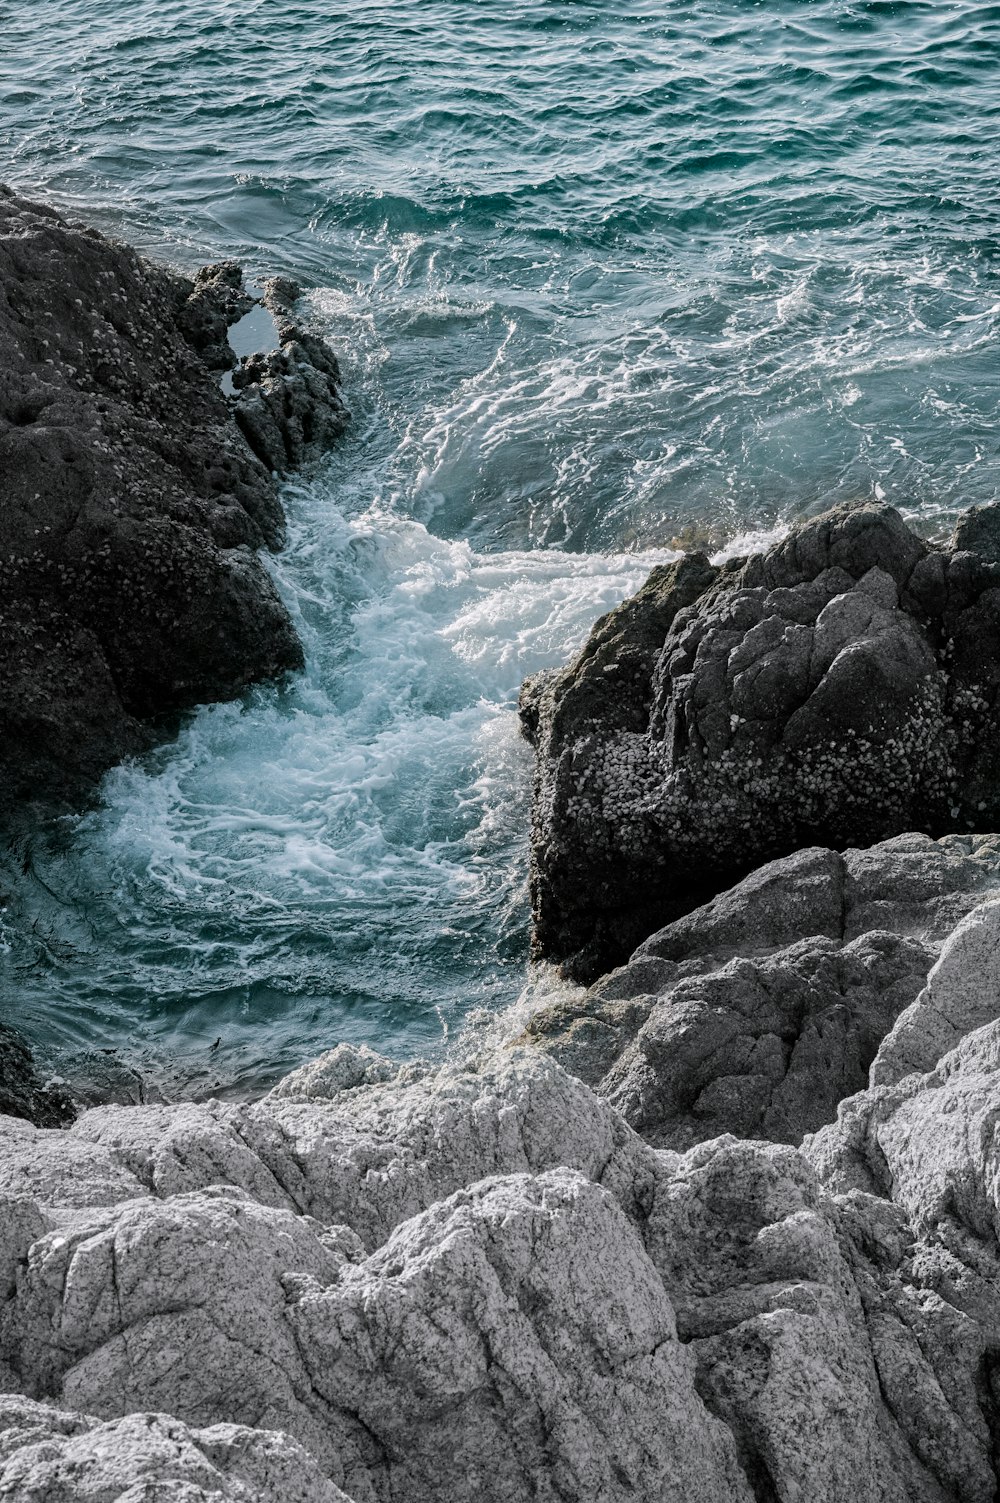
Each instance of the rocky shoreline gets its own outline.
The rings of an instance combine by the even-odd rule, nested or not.
[[[521,709],[538,758],[532,843],[537,952],[593,984],[539,1006],[519,1035],[470,1044],[443,1065],[399,1064],[346,1043],[289,1075],[260,1102],[91,1107],[66,1127],[70,1106],[36,1079],[19,1040],[0,1028],[0,1499],[26,1503],[416,1503],[670,1503],[995,1503],[1000,1476],[1000,834],[996,695],[1000,682],[1000,527],[992,507],[965,517],[947,547],[926,544],[889,507],[859,506],[806,523],[768,553],[722,566],[688,555],[598,624],[576,663],[526,684]],[[274,475],[333,441],[345,422],[333,354],[294,323],[294,287],[269,285],[279,348],[244,359],[225,398],[216,373],[234,366],[226,331],[251,303],[229,263],[185,281],[40,208],[0,194],[0,460],[8,534],[1,754],[8,809],[30,795],[78,799],[105,765],[164,732],[164,716],[297,663],[298,642],[254,550],[281,541]]]
[[[227,341],[227,329],[255,305],[234,262],[204,268],[193,280],[143,259],[135,251],[0,187],[0,679],[0,814],[8,816],[27,801],[80,803],[106,768],[172,734],[179,714],[202,702],[236,697],[252,683],[302,666],[302,646],[257,552],[280,546],[285,531],[276,478],[333,442],[347,424],[333,352],[294,322],[295,287],[279,279],[263,294],[276,319],[278,348],[237,361]],[[223,395],[219,372],[233,368],[234,397]]]
[[[938,547],[917,536],[892,507],[872,503],[839,508],[797,527],[769,551],[716,566],[697,553],[654,573],[639,594],[600,621],[576,662],[527,682],[522,695],[522,721],[537,753],[532,846],[535,952],[585,982],[625,960],[641,939],[772,858],[815,844],[844,850],[917,829],[933,835],[1000,829],[1000,503],[966,513],[948,544]]]
[[[622,1073],[632,1093],[584,1084],[572,1025],[553,1046],[551,1021],[500,1047],[438,1068],[399,1065],[347,1044],[294,1073],[259,1103],[92,1108],[62,1132],[0,1116],[0,1499],[81,1499],[400,1500],[641,1499],[701,1503],[819,1497],[826,1503],[986,1503],[996,1497],[1000,1397],[1000,1180],[995,1159],[1000,1103],[1000,888],[994,887],[996,842],[911,839],[843,858],[846,868],[889,877],[884,916],[871,892],[850,926],[880,959],[839,1005],[823,996],[790,1051],[812,1061],[814,1074],[789,1067],[790,1095],[762,1115],[754,1086],[752,1136],[740,1136],[746,1099],[698,1080],[686,1093],[663,1060],[709,1059],[690,993],[643,1000],[667,1053],[646,1046]],[[776,886],[773,870],[662,937],[632,964],[685,965],[654,951],[697,956],[699,987],[774,960],[807,1005],[812,984],[781,946],[785,926],[824,907],[816,872],[836,865],[820,850]],[[868,1086],[832,1105],[865,1051],[857,1029],[878,1040]],[[650,1086],[657,1117],[646,1136],[625,1121]],[[798,1142],[789,1100],[824,1125]],[[767,1055],[761,1021],[742,1058]],[[755,1080],[726,1061],[729,1087]],[[893,952],[909,957],[894,981]]]

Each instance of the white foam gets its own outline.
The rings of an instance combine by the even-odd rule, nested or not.
[[[333,507],[328,482],[289,486],[290,541],[273,570],[306,644],[307,670],[284,691],[262,687],[247,704],[204,707],[176,740],[146,764],[119,767],[104,780],[104,807],[82,820],[76,844],[93,886],[108,894],[141,945],[136,978],[158,985],[156,951],[165,948],[168,985],[184,970],[190,994],[288,987],[289,1001],[342,992],[345,957],[357,988],[374,994],[391,971],[394,996],[409,973],[416,993],[436,990],[434,1020],[420,1023],[442,1034],[471,1003],[497,995],[493,950],[513,935],[522,954],[527,921],[526,878],[530,752],[519,733],[515,704],[520,682],[535,670],[564,663],[584,640],[596,617],[639,587],[651,568],[678,555],[667,549],[606,556],[547,551],[479,554],[467,542],[437,539],[421,524],[374,506],[350,519]],[[438,970],[420,960],[436,946],[444,958]],[[397,1017],[390,1028],[406,1051],[406,1025]],[[519,987],[519,966],[503,987]]]
[[[785,537],[790,529],[788,524],[781,524],[768,529],[761,529],[738,533],[727,541],[725,545],[711,556],[711,562],[720,565],[730,560],[764,552]]]

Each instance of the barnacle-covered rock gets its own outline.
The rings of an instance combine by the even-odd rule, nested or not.
[[[257,549],[281,545],[284,521],[273,474],[247,444],[215,372],[233,363],[227,327],[252,305],[236,263],[219,263],[189,279],[146,261],[129,248],[0,188],[0,703],[0,812],[28,797],[78,801],[109,764],[151,746],[178,713],[201,702],[239,695],[251,683],[301,665],[301,645]],[[292,380],[289,398],[305,440],[325,443],[344,427],[333,356],[314,336],[305,336],[310,366]],[[303,440],[279,468],[304,456],[309,444]],[[294,394],[308,387],[308,403]]]
[[[1000,820],[1000,565],[991,553],[932,547],[913,534],[892,507],[865,505],[837,509],[796,529],[767,553],[715,569],[696,555],[653,577],[637,596],[599,623],[579,659],[565,671],[528,682],[523,695],[523,723],[537,753],[532,840],[535,951],[584,981],[624,959],[641,938],[765,861],[808,845],[861,846],[904,831],[946,832],[989,828]]]

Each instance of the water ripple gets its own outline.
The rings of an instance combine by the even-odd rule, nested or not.
[[[313,316],[344,353],[355,426],[328,469],[287,493],[294,542],[278,569],[309,646],[309,671],[292,691],[200,713],[175,746],[108,779],[103,810],[35,835],[8,858],[7,997],[44,1047],[110,1046],[130,1029],[155,1055],[226,1035],[206,1086],[258,1083],[336,1036],[365,1037],[397,1050],[426,1046],[473,1002],[510,1000],[523,980],[526,760],[514,733],[511,702],[522,672],[558,661],[676,535],[772,527],[840,500],[887,495],[926,529],[945,527],[960,507],[998,496],[1000,5],[924,0],[421,0],[281,0],[0,0],[0,177],[69,205],[185,265],[235,254],[255,272],[287,271],[307,286]]]

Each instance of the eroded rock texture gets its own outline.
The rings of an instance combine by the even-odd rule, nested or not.
[[[293,316],[300,289],[287,278],[273,278],[265,285],[264,302],[275,320],[277,348],[243,358],[232,378],[237,397],[234,406],[235,419],[251,449],[269,470],[280,473],[297,467],[334,443],[344,433],[349,417],[340,395],[340,370],[335,355],[322,339],[303,329]]]
[[[997,850],[994,841],[910,837],[866,853],[803,852],[794,881],[774,867],[656,938],[635,966],[701,966],[695,981],[785,955],[800,922],[843,952],[876,933],[922,951],[923,982],[914,963],[871,1078],[803,1148],[722,1134],[680,1152],[645,1142],[607,1101],[538,1046],[510,1046],[437,1067],[397,1064],[346,1044],[292,1075],[260,1103],[97,1107],[63,1132],[0,1116],[0,1394],[0,1498],[203,1498],[522,1503],[537,1499],[653,1503],[994,1503],[1000,1414],[1000,1208],[994,1136],[1000,1112],[1000,1007],[992,980],[1000,947],[1000,902],[991,895]],[[157,1466],[175,1491],[149,1493]],[[963,986],[963,967],[977,957],[985,965]],[[888,969],[870,989],[896,986]]]
[[[194,1431],[170,1416],[139,1412],[107,1423],[20,1397],[0,1395],[0,1498],[25,1503],[350,1503],[321,1473],[311,1456],[283,1435],[225,1424]]]
[[[579,659],[565,670],[528,681],[522,697],[523,723],[538,752],[532,840],[536,951],[584,982],[623,960],[643,937],[768,859],[814,844],[841,849],[911,830],[942,833],[995,827],[1000,821],[1000,573],[991,508],[964,520],[948,549],[926,545],[887,505],[840,508],[797,528],[768,552],[716,569],[696,554],[655,572],[639,594],[599,622]]]
[[[929,1068],[957,1036],[934,1003],[947,984],[966,998],[962,1032],[991,1016],[1000,992],[1000,962],[985,950],[979,918],[970,930],[960,923],[991,895],[1000,900],[1000,838],[989,836],[931,838],[911,833],[862,851],[811,848],[768,864],[727,892],[649,937],[626,964],[577,997],[543,1007],[532,1017],[526,1037],[613,1102],[629,1124],[656,1145],[681,1149],[724,1132],[794,1144],[835,1117],[839,1101],[865,1087],[874,1060],[883,1079],[890,1059],[899,1056],[901,1072]]]
[[[307,440],[326,441],[344,425],[333,356],[309,336],[266,381],[248,373],[241,403],[258,390],[278,409],[284,390],[291,435],[284,462],[264,464],[243,438],[215,371],[234,361],[225,339],[229,323],[251,305],[233,262],[207,268],[192,281],[145,261],[132,251],[0,188],[0,811],[27,797],[77,798],[112,762],[148,746],[172,715],[202,701],[236,696],[252,682],[300,665],[301,646],[256,550],[279,545],[284,525],[272,471],[314,453]]]

